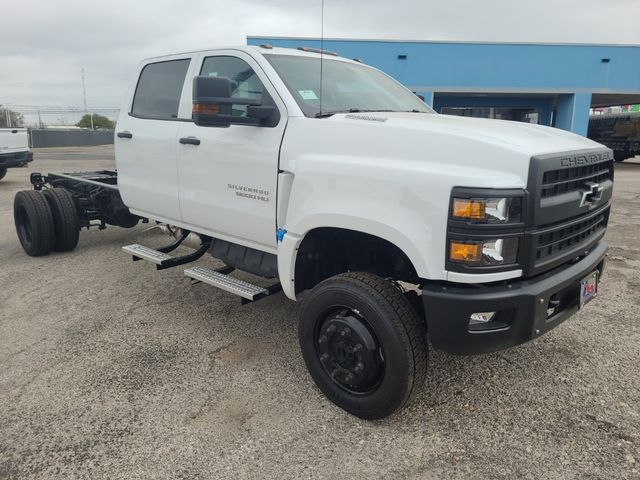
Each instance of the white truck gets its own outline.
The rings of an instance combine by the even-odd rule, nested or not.
[[[0,128],[0,180],[6,176],[7,168],[22,167],[33,160],[33,155],[29,148],[29,139],[27,129],[23,128]]]
[[[161,222],[176,238],[159,250],[136,244],[123,247],[136,260],[144,259],[163,269],[190,263],[208,253],[225,263],[221,269],[190,266],[183,273],[194,281],[210,284],[254,302],[280,290],[293,301],[304,301],[298,329],[302,354],[313,380],[329,399],[352,414],[369,419],[385,417],[408,403],[425,381],[428,338],[433,347],[457,354],[474,354],[507,348],[537,338],[561,323],[596,296],[607,247],[604,239],[613,187],[613,157],[610,149],[583,137],[557,129],[512,122],[437,115],[413,93],[377,69],[327,52],[274,48],[266,45],[191,52],[142,61],[118,120],[115,147],[117,171],[32,175],[34,190],[18,192],[15,202],[16,228],[24,249],[33,256],[76,247],[79,227],[110,224],[131,227],[141,219]],[[236,269],[273,281],[267,288],[241,279],[230,274]],[[194,249],[185,255],[170,255],[187,242]]]

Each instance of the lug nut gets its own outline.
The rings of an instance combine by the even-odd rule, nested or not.
[[[345,380],[345,381],[349,382],[353,380],[354,379],[354,375],[351,373],[350,373],[346,375]]]
[[[331,334],[335,333],[336,329],[336,326],[333,324],[332,324],[326,329],[326,333],[331,335]]]
[[[360,362],[354,367],[354,371],[357,372],[361,372],[364,368],[364,364],[361,362]]]
[[[349,327],[345,327],[340,333],[340,335],[344,337],[345,336],[349,335],[351,332],[350,328]]]
[[[363,350],[363,345],[361,343],[357,343],[353,348],[353,352],[355,353]]]
[[[320,360],[323,362],[329,359],[329,355],[328,353],[324,353],[320,356]]]
[[[323,334],[323,335],[320,336],[318,340],[318,343],[322,344],[327,342],[328,338],[327,336]]]

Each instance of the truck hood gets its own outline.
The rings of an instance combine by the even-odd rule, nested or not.
[[[395,176],[403,172],[405,178],[415,175],[433,179],[444,175],[453,185],[501,188],[525,188],[532,156],[554,153],[560,154],[605,147],[584,137],[560,129],[516,122],[422,113],[384,112],[358,113],[338,114],[325,118],[290,117],[284,139],[280,168],[294,172],[300,168],[307,168],[313,165],[331,165],[335,174],[348,168],[389,169]]]
[[[577,134],[556,128],[520,122],[456,116],[451,115],[395,112],[382,112],[378,113],[365,113],[343,114],[334,116],[334,121],[376,121],[384,124],[392,128],[399,128],[474,138],[484,143],[489,143],[524,153],[530,156],[557,152],[595,148],[603,148],[600,144]]]

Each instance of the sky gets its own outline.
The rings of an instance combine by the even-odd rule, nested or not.
[[[13,2],[5,0],[0,7],[0,104],[67,106],[82,106],[81,68],[85,70],[88,107],[119,107],[139,61],[147,57],[191,50],[198,50],[225,45],[244,45],[247,35],[320,37],[321,28],[321,0],[114,0],[97,2],[64,0],[24,0]],[[328,38],[355,38],[478,41],[640,44],[640,0],[422,0],[365,1],[359,0],[324,0],[324,35]]]

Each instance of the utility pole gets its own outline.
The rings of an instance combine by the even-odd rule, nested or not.
[[[86,92],[85,77],[85,73],[84,68],[81,68],[82,83],[83,93],[83,97],[84,113],[87,114],[88,112],[87,103]]]
[[[6,106],[5,109],[6,124],[8,128],[11,128],[11,116],[10,111]]]

